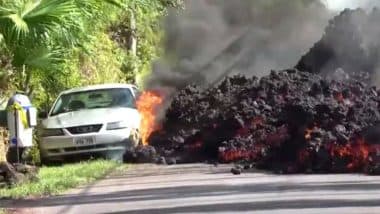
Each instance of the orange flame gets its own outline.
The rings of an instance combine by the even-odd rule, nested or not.
[[[158,93],[151,91],[144,91],[139,97],[136,103],[138,111],[139,111],[142,117],[141,123],[140,125],[140,129],[143,145],[147,145],[148,143],[148,139],[152,132],[160,128],[156,121],[157,117],[157,107],[161,105],[163,102],[163,97]]]
[[[261,144],[257,144],[253,147],[249,148],[243,148],[227,149],[223,148],[219,150],[219,160],[226,163],[229,163],[234,161],[238,161],[243,159],[253,161],[257,161],[261,157],[262,149],[266,147],[265,146]]]
[[[354,171],[360,169],[365,165],[368,160],[370,148],[367,144],[364,139],[360,138],[358,139],[353,140],[355,141],[350,142],[346,145],[336,145],[332,146],[331,151],[331,155],[340,158],[344,158],[348,160],[346,167],[348,171]]]

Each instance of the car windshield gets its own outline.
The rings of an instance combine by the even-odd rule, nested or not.
[[[135,108],[135,101],[130,89],[126,88],[114,88],[112,89],[106,89],[92,90],[80,92],[77,92],[61,95],[58,99],[52,111],[51,116],[63,113],[87,109],[105,108],[118,107]]]

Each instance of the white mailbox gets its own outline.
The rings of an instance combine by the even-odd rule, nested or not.
[[[9,132],[10,146],[13,147],[18,147],[23,148],[28,147],[32,147],[33,143],[33,129],[37,124],[37,112],[35,108],[31,104],[30,100],[26,95],[22,94],[17,94],[17,92],[14,96],[9,99],[7,106],[7,120]]]

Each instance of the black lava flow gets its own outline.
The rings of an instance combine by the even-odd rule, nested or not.
[[[301,172],[311,170],[315,172],[340,172],[365,170],[370,149],[368,144],[376,144],[376,132],[371,131],[380,121],[379,103],[380,99],[376,87],[368,87],[362,82],[353,80],[348,82],[327,81],[318,75],[300,71],[293,69],[284,71],[273,72],[269,75],[260,79],[237,76],[226,78],[219,86],[203,91],[195,86],[189,86],[176,96],[166,114],[166,118],[162,129],[152,134],[149,141],[159,154],[165,157],[175,158],[177,162],[194,162],[208,160],[215,160],[219,162],[244,162],[244,167],[257,167],[285,172]]]
[[[239,163],[241,167],[233,170],[233,174],[239,174],[241,169],[247,169],[252,167],[266,169],[284,173],[315,172],[360,172],[373,173],[379,171],[380,155],[380,91],[368,83],[376,65],[374,55],[366,55],[360,48],[357,27],[353,18],[359,15],[367,18],[368,23],[380,12],[374,11],[370,16],[359,10],[352,11],[346,10],[332,20],[327,28],[324,37],[301,59],[296,68],[280,71],[273,71],[268,75],[261,78],[240,76],[227,77],[220,85],[203,90],[192,84],[179,92],[173,99],[162,125],[162,129],[155,132],[149,138],[150,147],[140,147],[132,153],[135,161],[142,162],[155,161],[168,164],[206,161]],[[336,41],[336,35],[345,35],[344,42],[338,46],[333,46]],[[354,50],[344,50],[346,42],[358,47]],[[338,67],[343,69],[333,73]]]

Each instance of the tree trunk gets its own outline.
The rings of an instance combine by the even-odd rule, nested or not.
[[[32,72],[26,68],[26,65],[23,65],[23,66],[17,69],[16,80],[16,84],[17,90],[20,90],[24,92],[26,94],[30,96],[33,90],[33,87],[31,86]]]
[[[3,162],[7,162],[6,156],[7,150],[7,140],[8,142],[7,132],[5,128],[0,127],[0,163]]]
[[[22,90],[29,96],[32,92],[32,88],[30,84],[31,83],[32,73],[30,70],[26,70],[25,64],[23,67],[23,73],[25,73],[25,78]]]

